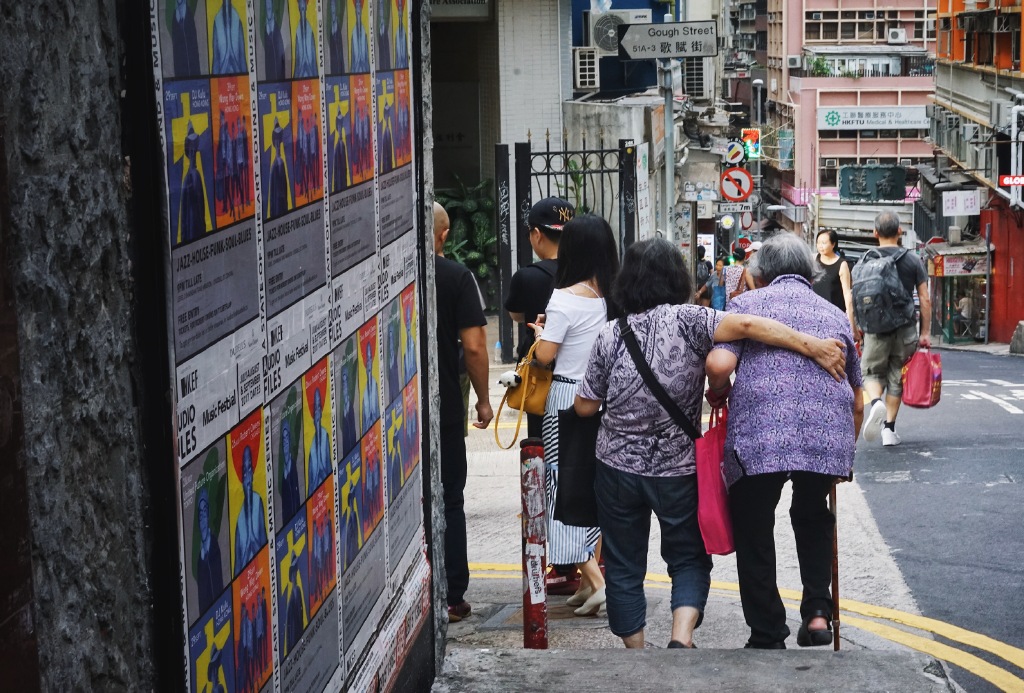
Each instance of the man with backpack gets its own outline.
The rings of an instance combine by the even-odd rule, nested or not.
[[[931,306],[925,268],[919,257],[899,245],[902,231],[897,214],[887,211],[879,214],[874,221],[874,234],[880,245],[866,253],[852,271],[852,286],[857,324],[863,335],[862,365],[865,389],[872,401],[863,421],[861,435],[865,440],[874,441],[881,437],[882,446],[900,445],[901,440],[895,429],[895,422],[902,400],[902,366],[915,352],[918,347],[930,348]],[[913,296],[916,288],[920,302],[921,330],[918,334]]]

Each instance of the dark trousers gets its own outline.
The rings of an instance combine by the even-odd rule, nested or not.
[[[464,508],[464,492],[467,479],[467,458],[464,426],[461,421],[453,425],[443,425],[440,429],[441,476],[445,508],[446,527],[444,539],[445,551],[445,564],[448,586],[447,605],[457,605],[462,602],[469,583],[466,518]]]
[[[526,413],[527,423],[527,433],[528,437],[542,439],[542,433],[543,415],[527,414]]]
[[[803,590],[801,616],[805,618],[817,610],[832,614],[831,585],[832,540],[835,518],[827,506],[827,496],[834,480],[832,476],[809,472],[780,472],[742,477],[729,490],[730,512],[733,524],[740,592],[744,617],[751,630],[750,643],[767,644],[784,641],[790,632],[786,622],[786,611],[778,591],[774,534],[775,511],[780,499],[782,489],[787,480],[792,479],[793,489],[790,516],[794,531]]]

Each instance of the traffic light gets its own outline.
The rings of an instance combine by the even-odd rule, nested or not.
[[[756,160],[761,158],[760,137],[760,129],[756,128],[746,128],[742,130],[742,140],[746,155],[748,160]]]

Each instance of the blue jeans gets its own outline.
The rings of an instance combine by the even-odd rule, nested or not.
[[[596,469],[595,488],[606,572],[606,605],[610,629],[618,637],[628,637],[645,628],[647,604],[644,589],[650,531],[650,517],[652,510],[661,524],[661,552],[672,580],[671,609],[690,605],[703,614],[709,592],[712,561],[705,548],[697,521],[697,487],[695,475],[671,477],[647,477],[617,470],[599,462]]]

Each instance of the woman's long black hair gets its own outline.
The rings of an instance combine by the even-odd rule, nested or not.
[[[612,296],[612,288],[619,269],[618,251],[613,233],[607,221],[596,215],[587,213],[575,217],[564,226],[558,252],[558,266],[555,277],[555,287],[562,289],[593,279],[606,301],[608,318],[612,320],[621,314]]]

